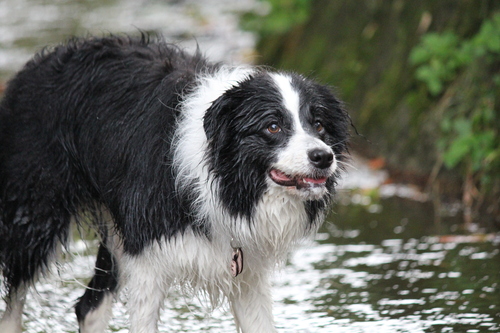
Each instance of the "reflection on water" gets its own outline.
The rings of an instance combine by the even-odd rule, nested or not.
[[[456,221],[449,219],[440,226],[433,225],[432,212],[427,205],[401,198],[393,197],[378,202],[382,209],[375,213],[370,212],[370,205],[338,205],[335,212],[318,236],[316,246],[302,250],[294,256],[277,282],[277,292],[280,297],[279,303],[288,305],[279,307],[286,329],[294,322],[306,332],[500,332],[500,257],[499,252],[500,236],[493,234],[471,235],[456,235]],[[303,320],[303,310],[321,320]],[[296,312],[291,311],[290,307],[297,308]]]
[[[468,328],[491,327],[498,330],[499,317],[497,317],[499,303],[498,292],[499,274],[500,270],[498,248],[500,241],[499,236],[489,235],[484,237],[474,238],[448,236],[444,237],[433,230],[451,228],[454,224],[437,227],[433,223],[422,204],[399,202],[404,200],[393,198],[383,203],[384,211],[389,212],[385,217],[383,213],[373,214],[372,220],[365,219],[361,216],[350,216],[352,221],[377,221],[368,228],[361,229],[360,235],[348,243],[373,244],[373,249],[365,249],[366,252],[356,252],[346,253],[338,264],[362,275],[366,284],[363,288],[371,294],[368,301],[383,319],[402,319],[419,322],[427,326],[442,326],[442,331],[464,331]],[[344,223],[337,222],[337,226],[341,225],[348,230],[355,226],[344,220]],[[453,235],[449,230],[446,234]]]

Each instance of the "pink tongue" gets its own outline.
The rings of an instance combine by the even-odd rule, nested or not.
[[[310,178],[303,178],[304,181],[310,183],[317,184],[321,184],[326,182],[327,178],[316,178],[318,179]]]
[[[275,169],[272,169],[271,172],[273,178],[279,181],[290,181],[293,180],[284,173]]]

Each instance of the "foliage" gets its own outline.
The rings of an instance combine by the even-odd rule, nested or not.
[[[483,23],[479,32],[472,39],[462,41],[454,32],[448,32],[440,34],[436,33],[429,33],[422,37],[422,42],[418,46],[414,48],[410,56],[410,60],[414,65],[418,65],[416,73],[416,78],[427,84],[430,93],[434,95],[440,94],[443,90],[445,85],[451,81],[456,75],[458,71],[480,57],[496,58],[500,53],[500,14],[496,14],[491,20],[487,20]]]
[[[257,32],[262,36],[270,34],[279,34],[287,32],[293,27],[306,21],[309,16],[311,4],[312,0],[261,0],[261,6],[255,11],[244,14],[241,19],[241,24],[244,29]]]
[[[474,111],[471,118],[467,118],[464,116],[449,116],[443,119],[441,126],[443,133],[445,136],[439,145],[443,148],[443,156],[445,164],[448,168],[452,168],[458,165],[462,161],[467,160],[473,172],[479,172],[480,170],[489,171],[493,165],[493,162],[498,162],[500,152],[498,138],[498,128],[492,128],[492,124],[496,122],[494,110],[485,105],[483,106],[478,106]]]
[[[452,32],[427,34],[422,38],[421,43],[414,48],[410,56],[410,61],[417,66],[415,73],[416,78],[424,83],[431,95],[437,97],[444,95],[452,96],[454,103],[446,108],[442,116],[440,138],[438,148],[445,166],[450,169],[461,168],[464,179],[471,179],[485,192],[494,184],[500,182],[500,121],[498,96],[500,91],[500,74],[494,72],[500,68],[500,12],[488,20],[484,21],[477,34],[468,39],[462,39]]]
[[[472,60],[467,48],[462,48],[460,42],[459,37],[452,32],[448,32],[442,34],[434,33],[430,33],[424,36],[420,45],[413,50],[410,56],[410,61],[414,64],[419,65],[416,72],[416,78],[424,82],[432,95],[437,95],[442,92],[444,85],[452,80],[456,76],[456,72],[462,67]]]

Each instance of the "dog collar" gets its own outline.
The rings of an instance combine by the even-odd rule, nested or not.
[[[242,273],[243,269],[243,253],[241,249],[241,247],[238,247],[234,245],[234,239],[231,239],[232,254],[230,267],[231,273],[232,276],[235,277]]]

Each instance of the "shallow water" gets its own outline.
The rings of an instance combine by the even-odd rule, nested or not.
[[[500,332],[500,235],[479,228],[476,234],[462,232],[460,219],[453,209],[447,210],[439,223],[435,222],[433,208],[422,194],[408,186],[380,185],[387,176],[382,172],[375,172],[360,164],[345,180],[332,213],[315,240],[292,255],[287,265],[275,275],[273,291],[277,325],[281,332]],[[255,38],[250,34],[239,31],[235,13],[255,5],[253,0],[196,1],[126,0],[85,1],[55,0],[2,0],[0,4],[0,80],[5,81],[6,77],[19,69],[32,53],[47,44],[55,44],[74,34],[117,32],[158,31],[192,49],[196,45],[192,35],[211,58],[237,63],[248,61]],[[90,243],[76,242],[66,262],[58,265],[53,276],[38,283],[36,290],[29,295],[25,312],[26,332],[77,332],[73,305],[82,293],[93,269],[95,247]],[[234,332],[235,328],[230,314],[223,309],[208,316],[199,304],[173,293],[167,302],[162,317],[161,330],[181,332]],[[114,305],[114,317],[110,326],[112,332],[127,332],[127,318],[122,296]],[[0,301],[0,314],[6,306]]]

